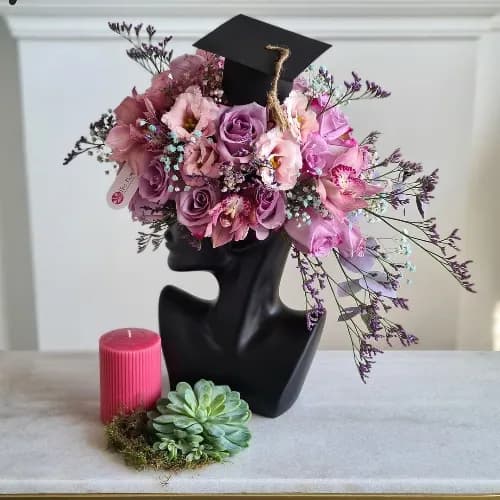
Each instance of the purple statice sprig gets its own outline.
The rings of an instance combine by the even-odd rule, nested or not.
[[[422,163],[403,160],[399,147],[387,157],[379,161],[374,162],[366,171],[367,176],[371,182],[384,182],[388,188],[383,192],[366,199],[368,201],[386,200],[395,210],[410,203],[411,198],[415,199],[415,204],[422,218],[425,218],[424,207],[425,204],[429,204],[434,197],[434,192],[439,181],[438,168],[429,174],[425,174],[415,178],[419,174],[423,173],[423,168]]]
[[[66,156],[63,161],[63,165],[67,165],[78,156],[84,154],[96,157],[97,161],[101,163],[109,161],[105,146],[106,146],[105,141],[109,131],[115,126],[116,122],[112,109],[107,111],[108,112],[103,113],[99,119],[94,122],[90,123],[88,136],[81,136],[76,142],[73,148]]]
[[[142,23],[135,25],[126,23],[124,22],[109,22],[108,25],[112,31],[132,44],[132,47],[126,51],[127,56],[153,75],[160,73],[168,69],[173,53],[174,52],[166,47],[173,37],[170,36],[164,37],[157,42],[153,42],[153,38],[156,33],[156,29],[151,25],[144,27]]]
[[[407,310],[406,299],[393,296],[388,297],[383,294],[388,290],[398,288],[400,273],[391,273],[387,267],[387,257],[379,252],[378,246],[373,246],[368,250],[384,271],[376,273],[371,273],[365,269],[360,268],[351,261],[348,269],[346,263],[346,258],[341,256],[339,252],[335,250],[333,252],[339,267],[346,280],[343,284],[327,273],[326,279],[340,311],[339,321],[344,321],[350,337],[355,361],[362,380],[366,382],[376,355],[383,353],[379,345],[372,344],[384,340],[391,348],[393,339],[398,339],[402,346],[407,347],[418,342],[417,338],[406,331],[402,325],[394,322],[385,316],[393,307],[400,307]],[[364,281],[365,286],[360,289],[354,287],[348,271],[354,269],[361,277],[359,281]],[[344,295],[354,301],[354,306],[346,307],[339,301],[338,290],[343,288],[346,293]],[[384,277],[378,283],[371,278],[377,274]],[[360,297],[359,291],[363,291],[363,298]],[[396,263],[395,268],[400,268]]]
[[[471,274],[469,270],[469,266],[472,262],[471,260],[459,261],[456,252],[459,250],[457,244],[460,239],[458,233],[458,229],[454,229],[448,236],[441,237],[437,229],[435,218],[433,217],[427,219],[414,221],[385,215],[378,214],[368,209],[363,210],[371,216],[378,219],[397,233],[404,236],[413,244],[425,252],[442,267],[467,291],[475,293],[474,284],[471,280]],[[407,228],[408,227],[412,228],[418,235],[411,235]],[[405,227],[402,228],[397,225],[402,223]]]
[[[150,215],[161,215],[162,217],[149,223],[143,222],[143,226],[147,226],[148,230],[138,232],[138,237],[136,238],[137,244],[137,253],[143,253],[150,245],[155,252],[161,245],[165,239],[165,233],[169,226],[173,225],[176,221],[176,215],[175,206],[170,205],[166,205],[161,209],[161,213]],[[147,210],[151,210],[151,207],[143,207]]]
[[[331,92],[329,98],[323,108],[318,114],[321,114],[336,106],[347,104],[353,101],[368,99],[382,99],[390,96],[391,92],[385,89],[378,83],[368,80],[363,81],[361,77],[354,71],[352,73],[352,80],[348,81],[344,81],[344,88],[341,90],[335,87]]]
[[[326,311],[323,299],[320,292],[325,288],[325,275],[323,270],[312,265],[306,255],[293,246],[291,255],[297,262],[296,266],[301,276],[303,289],[305,297],[306,309],[306,319],[308,331],[312,331],[315,326]]]

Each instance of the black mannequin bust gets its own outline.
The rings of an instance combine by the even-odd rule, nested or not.
[[[159,305],[160,330],[163,350],[168,369],[171,387],[180,381],[193,383],[202,378],[213,380],[217,384],[227,384],[233,389],[239,391],[254,413],[275,418],[288,410],[298,397],[318,344],[325,321],[324,315],[310,333],[306,328],[305,312],[292,310],[286,307],[279,298],[279,286],[282,273],[290,248],[290,241],[282,232],[273,233],[263,241],[257,240],[253,232],[242,242],[234,242],[214,249],[209,238],[202,240],[200,250],[194,248],[184,236],[184,228],[175,224],[166,233],[166,244],[170,251],[168,259],[169,268],[176,271],[194,271],[203,270],[212,272],[219,283],[219,297],[214,301],[203,300],[173,286],[166,286],[161,293]]]

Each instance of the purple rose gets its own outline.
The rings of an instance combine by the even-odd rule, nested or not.
[[[199,187],[194,187],[188,191],[180,192],[176,198],[177,216],[177,221],[189,229],[193,236],[200,239],[204,237],[206,232],[207,226],[211,221],[211,216],[210,211],[216,205],[220,198],[220,194],[210,183]]]
[[[285,221],[285,201],[282,192],[275,190],[268,189],[263,186],[258,186],[255,193],[256,210],[255,210],[256,220],[258,224],[255,229],[256,234],[258,239],[265,239],[268,235],[270,230],[276,229],[282,226]]]
[[[155,157],[146,168],[140,177],[138,190],[141,197],[151,202],[163,204],[170,198],[172,197],[172,193],[168,193],[168,177],[161,162]]]
[[[128,207],[134,221],[139,221],[145,223],[150,223],[163,218],[163,208],[162,204],[151,202],[143,198],[138,191],[137,191],[129,203]]]
[[[267,121],[266,108],[254,102],[253,103],[231,107],[224,112],[221,116],[219,125],[217,147],[220,155],[223,160],[230,161],[237,163],[247,163],[249,162],[253,144],[257,138],[266,131]]]

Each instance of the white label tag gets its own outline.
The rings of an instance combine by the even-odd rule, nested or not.
[[[114,209],[119,209],[127,206],[138,189],[139,179],[127,165],[124,165],[120,170],[115,180],[107,193],[107,201],[109,206]]]

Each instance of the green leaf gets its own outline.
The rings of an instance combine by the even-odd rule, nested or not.
[[[222,393],[216,396],[211,402],[209,412],[211,416],[215,416],[225,411],[225,408],[226,394]]]
[[[198,403],[195,395],[192,389],[190,387],[188,391],[187,389],[184,394],[185,403],[187,404],[192,411],[195,411],[198,405]]]
[[[224,436],[233,443],[241,447],[248,447],[249,441],[251,437],[251,433],[245,429],[240,429],[233,432]]]
[[[178,418],[183,418],[176,415],[170,415],[166,414],[168,415],[161,415],[155,418],[154,422],[161,424],[169,424],[174,423],[174,421]]]
[[[154,420],[152,423],[153,428],[158,432],[166,434],[169,434],[173,432],[174,428],[173,424],[164,424],[158,423]]]
[[[186,428],[185,430],[191,434],[201,434],[203,431],[203,427],[201,424],[197,423],[194,424]]]
[[[204,425],[205,429],[208,433],[209,434],[216,437],[222,436],[225,434],[224,430],[222,426],[213,424],[208,422],[207,421]]]
[[[198,423],[193,418],[181,416],[175,416],[173,422],[176,427],[182,429],[186,428],[192,425],[193,424]]]
[[[203,379],[196,383],[194,387],[194,391],[198,401],[198,405],[204,408],[209,406],[210,402],[212,398],[212,391],[214,383]]]

